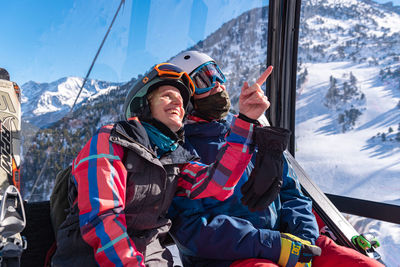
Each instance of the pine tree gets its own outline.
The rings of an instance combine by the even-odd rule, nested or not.
[[[384,133],[382,133],[381,138],[384,143],[386,140],[386,134]]]
[[[356,86],[357,80],[355,76],[354,76],[352,72],[350,72],[350,79],[349,77],[350,83],[351,85]]]
[[[330,86],[325,97],[325,105],[328,107],[335,107],[339,100],[339,92],[337,86],[337,79],[332,76],[330,76]]]

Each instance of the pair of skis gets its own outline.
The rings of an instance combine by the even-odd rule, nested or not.
[[[304,192],[313,202],[313,209],[315,211],[335,237],[335,241],[337,244],[352,248],[362,253],[383,263],[379,254],[375,249],[375,248],[379,246],[379,242],[371,236],[358,233],[355,229],[346,219],[342,214],[321,190],[311,179],[295,159],[289,152],[285,151],[285,154],[289,162],[292,166],[298,178]]]

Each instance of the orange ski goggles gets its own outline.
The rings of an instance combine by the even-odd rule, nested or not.
[[[154,79],[156,76],[175,79],[179,80],[190,90],[190,94],[192,97],[195,91],[195,87],[193,82],[187,73],[185,72],[177,66],[170,63],[161,63],[154,66],[154,67],[152,71],[144,78],[142,79],[147,79],[147,81],[143,81],[143,83],[145,83],[150,80]]]

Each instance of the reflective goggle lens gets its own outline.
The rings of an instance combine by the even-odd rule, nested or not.
[[[222,84],[226,81],[225,77],[219,67],[213,62],[207,62],[196,69],[191,76],[196,89],[195,93],[198,94],[202,94],[210,90],[214,87],[215,87],[216,81],[217,81]]]
[[[160,71],[171,71],[176,73],[180,75],[184,71],[177,66],[172,64],[166,63],[161,63],[157,65],[156,64],[155,68]]]

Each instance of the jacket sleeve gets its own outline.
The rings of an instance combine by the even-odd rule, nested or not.
[[[77,202],[78,200],[80,229],[83,239],[93,248],[95,258],[99,266],[137,266],[144,267],[143,255],[137,251],[133,242],[127,233],[125,215],[124,213],[125,203],[127,171],[122,163],[123,153],[123,148],[108,141],[112,126],[107,126],[100,129],[83,148],[74,162],[72,172],[78,191]]]
[[[284,157],[283,186],[281,190],[280,195],[282,205],[281,214],[281,224],[280,226],[281,232],[286,232],[297,236],[303,239],[308,240],[314,244],[319,235],[318,227],[315,216],[312,212],[312,201],[306,196],[302,192],[300,184],[296,174],[285,156]]]
[[[231,203],[220,206],[211,208],[205,207],[206,204],[201,200],[191,200],[184,197],[175,197],[169,210],[168,214],[172,221],[172,227],[170,232],[175,242],[179,249],[183,253],[183,257],[187,256],[204,259],[215,260],[235,260],[249,258],[264,258],[277,262],[280,254],[280,232],[268,229],[262,229],[253,225],[249,219],[249,216],[254,216],[254,220],[261,215],[257,213],[241,212],[233,209],[239,208],[240,198],[241,194],[235,193],[232,197],[238,200],[231,199],[225,200]],[[240,182],[247,180],[247,173],[252,170],[248,170],[243,175]],[[242,219],[231,214],[235,213],[239,216],[243,215],[248,219]],[[195,260],[186,257],[184,260],[188,261]],[[235,191],[240,190],[240,188],[236,188]],[[277,213],[273,209],[271,212]]]
[[[178,187],[177,196],[185,196],[192,199],[196,199],[209,197],[213,197],[219,200],[224,200],[233,194],[233,190],[243,173],[250,160],[254,150],[251,145],[254,125],[238,118],[234,118],[231,127],[231,132],[227,138],[224,146],[218,152],[215,162],[209,165],[206,165],[199,162],[191,162],[184,165],[178,177]]]

